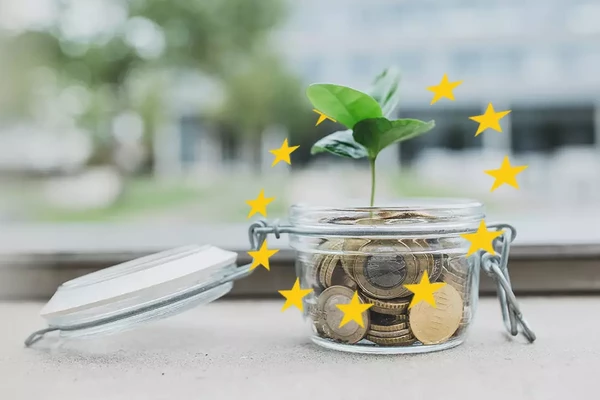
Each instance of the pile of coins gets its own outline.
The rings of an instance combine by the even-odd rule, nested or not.
[[[303,268],[307,282],[314,290],[316,301],[308,308],[316,333],[322,338],[349,344],[360,343],[384,346],[407,346],[417,344],[431,345],[443,343],[461,334],[470,321],[470,300],[471,290],[469,264],[464,254],[450,256],[444,253],[444,245],[435,239],[407,239],[332,238],[321,243],[313,257],[305,259]],[[423,301],[408,309],[414,294],[403,285],[419,283],[426,270],[431,282],[446,282],[444,286],[434,292],[436,308]],[[349,303],[356,291],[361,302],[373,305],[363,315],[363,328],[354,321],[339,327],[344,314],[336,305]],[[387,218],[377,217],[361,223],[379,223]]]

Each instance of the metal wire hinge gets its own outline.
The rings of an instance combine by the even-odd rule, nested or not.
[[[477,255],[479,264],[486,274],[496,281],[498,294],[505,328],[512,336],[516,336],[521,332],[529,342],[534,342],[537,337],[525,319],[521,311],[512,288],[508,271],[508,262],[511,242],[516,238],[516,230],[513,226],[506,224],[490,224],[487,229],[493,229],[504,232],[494,240],[492,245],[497,253],[493,254],[480,250]],[[282,233],[289,233],[311,235],[333,234],[343,236],[367,236],[388,235],[393,232],[388,228],[383,231],[371,229],[358,232],[354,229],[341,226],[337,228],[329,228],[325,231],[300,229],[289,225],[279,225],[279,221],[269,222],[263,220],[252,223],[249,229],[249,241],[252,249],[259,249],[269,234],[274,234],[278,240]],[[399,230],[397,234],[407,234]]]
[[[500,302],[503,320],[506,330],[513,336],[517,336],[520,331],[529,342],[533,342],[537,339],[535,334],[524,317],[521,311],[512,288],[508,271],[508,262],[511,242],[515,240],[516,234],[515,228],[507,224],[488,225],[488,227],[504,232],[494,240],[493,244],[496,254],[481,251],[479,254],[481,258],[481,267],[487,275],[496,281],[498,295]]]

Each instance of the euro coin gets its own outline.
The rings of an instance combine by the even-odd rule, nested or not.
[[[409,305],[411,300],[410,298],[393,299],[385,300],[378,299],[367,295],[363,293],[362,295],[367,303],[373,304],[373,306],[369,309],[380,314],[385,314],[395,316],[400,316],[406,314]]]
[[[367,333],[368,336],[373,336],[381,338],[390,338],[401,337],[409,335],[412,335],[411,330],[407,327],[395,330],[396,331],[378,331],[371,328]]]
[[[383,314],[372,310],[373,306],[369,309],[371,324],[382,326],[389,326],[403,322],[408,322],[408,315],[404,313],[399,315]],[[370,303],[372,302],[366,300]]]
[[[467,258],[462,256],[453,257],[448,259],[446,264],[446,268],[452,273],[460,277],[465,278],[469,275],[470,267]]]
[[[342,266],[340,256],[334,256],[331,260],[327,269],[327,273],[325,279],[325,283],[328,287],[337,285],[341,286],[345,286],[353,290],[357,290],[357,285],[355,281],[346,273]]]
[[[343,269],[345,270],[347,274],[353,277],[353,270],[356,260],[364,256],[358,253],[361,247],[362,247],[371,241],[367,239],[352,238],[348,238],[343,240],[341,261]]]
[[[371,323],[369,332],[367,333],[376,336],[387,337],[377,333],[376,332],[382,333],[385,332],[397,332],[405,330],[408,330],[409,326],[408,322],[402,322],[397,324],[389,325],[379,325]],[[398,334],[394,336],[402,336],[402,334]]]
[[[458,328],[463,315],[463,302],[458,290],[447,284],[442,287],[433,293],[436,305],[436,308],[423,301],[418,303],[409,310],[409,322],[412,333],[416,338],[424,344],[437,344],[445,342],[455,333]]]
[[[322,292],[317,301],[317,306],[318,324],[325,336],[340,342],[352,344],[358,342],[365,337],[366,333],[369,329],[370,321],[369,312],[362,313],[364,327],[359,326],[355,321],[351,321],[341,327],[339,327],[344,315],[342,311],[336,306],[340,304],[349,304],[355,292],[347,287],[339,286],[331,286]],[[359,301],[364,304],[364,301],[359,297]]]
[[[384,338],[376,336],[370,335],[366,335],[366,339],[376,344],[383,346],[407,346],[413,344],[417,339],[411,334],[406,335],[392,338]]]
[[[352,274],[360,288],[370,297],[381,299],[392,299],[409,295],[411,292],[402,285],[415,283],[419,275],[419,267],[416,259],[406,246],[396,240],[373,240],[359,249],[366,255],[355,258],[352,270]]]

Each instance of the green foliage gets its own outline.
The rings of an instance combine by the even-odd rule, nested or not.
[[[399,100],[399,87],[400,75],[397,69],[386,69],[376,77],[368,94],[347,87],[330,84],[317,84],[309,86],[307,90],[307,96],[316,109],[330,117],[336,119],[350,129],[333,133],[321,139],[312,146],[311,154],[326,152],[343,157],[357,159],[368,157],[370,166],[372,178],[371,187],[371,207],[374,203],[375,181],[375,161],[381,151],[392,144],[408,140],[416,137],[431,130],[435,125],[434,121],[426,122],[414,119],[408,119],[388,120],[393,114]]]
[[[400,74],[398,70],[394,68],[388,68],[376,77],[368,93],[381,107],[383,116],[387,118],[391,117],[394,112],[399,100],[399,90]],[[338,131],[323,138],[313,145],[311,153],[316,154],[322,152],[328,152],[342,157],[353,158],[355,159],[367,157],[367,150],[352,137],[352,129],[348,131]],[[345,149],[356,149],[356,151],[349,152]],[[355,127],[352,124],[351,128]]]
[[[399,101],[399,90],[400,78],[401,78],[399,70],[395,68],[386,69],[376,77],[368,93],[378,102],[382,109],[383,116],[387,118],[392,116]]]
[[[356,123],[364,119],[371,118],[377,118],[383,116],[381,108],[377,101],[367,94],[348,87],[330,84],[314,84],[309,86],[306,92],[309,99],[315,108],[329,117],[336,120],[340,123],[351,129]]]
[[[368,155],[367,149],[361,144],[354,140],[352,130],[346,130],[344,131],[338,131],[323,138],[316,142],[312,147],[311,154],[315,154],[323,152],[328,152],[338,156],[356,159],[367,157]]]
[[[369,159],[375,159],[381,151],[392,144],[411,139],[429,131],[434,128],[436,122],[432,121],[426,122],[414,119],[400,119],[391,121],[384,118],[376,118],[374,119],[366,119],[359,122],[355,125],[353,132],[353,138],[367,149]]]

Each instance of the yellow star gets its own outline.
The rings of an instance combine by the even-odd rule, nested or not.
[[[247,217],[248,219],[256,213],[259,213],[265,217],[267,216],[266,206],[270,203],[276,199],[274,198],[264,198],[264,189],[262,189],[259,194],[257,198],[253,200],[247,200],[246,203],[252,207]]]
[[[258,251],[249,251],[248,253],[253,259],[250,270],[253,270],[257,267],[261,265],[265,267],[270,272],[269,258],[278,252],[280,250],[269,250],[267,247],[267,243],[268,242],[264,241],[261,247]]]
[[[327,116],[321,112],[315,109],[313,109],[313,111],[320,115],[318,120],[315,126],[317,126],[321,123],[326,119],[328,119],[334,122],[338,122],[337,121]]]
[[[300,289],[300,283],[299,278],[297,278],[291,290],[279,290],[279,293],[287,299],[281,311],[284,311],[292,305],[296,307],[301,311],[303,311],[303,304],[302,299],[307,295],[313,291],[313,289]]]
[[[492,243],[494,239],[502,234],[502,231],[488,231],[484,221],[482,220],[478,229],[477,232],[468,234],[461,234],[462,237],[470,241],[470,247],[468,251],[467,256],[469,256],[474,253],[481,249],[493,254],[495,253]]]
[[[492,192],[503,184],[508,184],[512,186],[517,189],[519,189],[519,187],[515,176],[524,170],[529,167],[527,165],[517,166],[511,166],[508,155],[504,157],[501,167],[499,169],[491,170],[485,170],[484,172],[492,176],[496,179],[491,189]]]
[[[500,119],[504,117],[509,114],[512,110],[508,110],[496,112],[495,111],[491,103],[489,103],[487,109],[483,115],[474,116],[468,118],[479,123],[479,126],[475,136],[477,136],[482,132],[489,128],[496,130],[498,132],[502,132],[502,129],[499,123]]]
[[[349,322],[353,321],[357,323],[360,327],[364,328],[363,313],[374,305],[372,304],[363,304],[359,299],[356,290],[349,304],[336,304],[336,307],[340,309],[344,314],[344,316],[339,326],[340,328]]]
[[[462,81],[449,82],[447,75],[448,74],[444,74],[442,79],[439,85],[431,86],[427,87],[427,90],[431,91],[435,94],[430,104],[431,105],[435,104],[439,100],[444,97],[454,101],[454,96],[452,90],[464,82]]]
[[[284,161],[291,165],[290,154],[300,146],[295,146],[289,147],[287,137],[279,149],[270,150],[270,152],[276,156],[272,164],[272,167],[276,165],[280,161]]]
[[[435,297],[434,299],[433,293],[442,288],[446,284],[445,282],[435,283],[430,283],[427,271],[424,271],[423,275],[419,284],[410,284],[402,285],[415,294],[409,306],[409,309],[416,305],[422,301],[424,301],[431,305],[432,307],[436,308]]]

